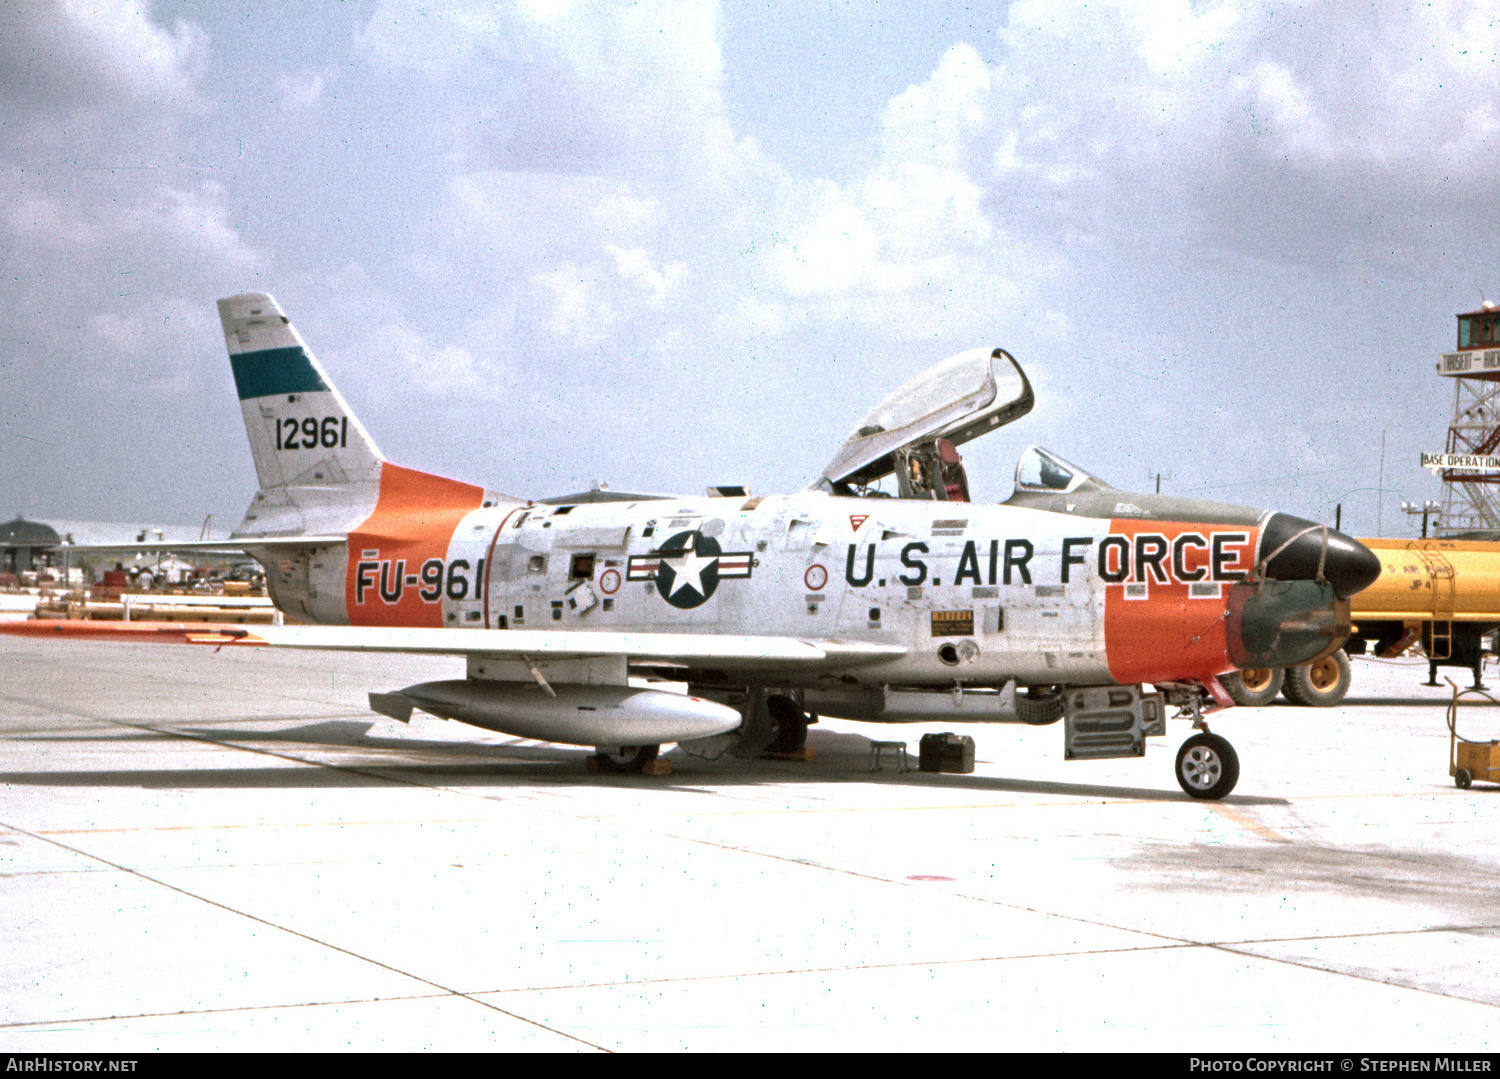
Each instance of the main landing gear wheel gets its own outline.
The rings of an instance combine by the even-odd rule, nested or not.
[[[1221,799],[1233,791],[1239,776],[1239,764],[1237,754],[1227,739],[1208,733],[1199,733],[1186,740],[1180,748],[1176,757],[1175,772],[1179,784],[1186,793],[1195,798],[1213,800]]]
[[[1351,683],[1350,663],[1345,653],[1339,650],[1308,665],[1287,669],[1282,693],[1291,703],[1303,706],[1326,707],[1336,705],[1345,698]]]
[[[766,703],[775,732],[775,737],[763,752],[773,754],[792,754],[800,752],[805,747],[809,717],[792,698],[784,696],[769,696]]]
[[[1220,680],[1229,696],[1240,706],[1260,706],[1270,704],[1282,690],[1285,674],[1279,667],[1242,670],[1221,676]]]
[[[598,748],[595,759],[599,762],[600,770],[613,773],[638,773],[655,760],[659,753],[660,745],[654,745]]]

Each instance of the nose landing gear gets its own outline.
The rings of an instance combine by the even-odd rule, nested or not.
[[[1168,699],[1180,706],[1179,717],[1191,717],[1197,733],[1187,739],[1179,749],[1175,760],[1174,773],[1181,788],[1191,797],[1207,800],[1218,800],[1228,795],[1237,784],[1240,769],[1237,753],[1227,739],[1210,732],[1203,714],[1208,691],[1203,687],[1178,685],[1177,690],[1187,689],[1186,693]]]

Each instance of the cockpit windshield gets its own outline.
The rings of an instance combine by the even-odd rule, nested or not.
[[[1112,486],[1096,479],[1079,467],[1068,462],[1051,452],[1034,445],[1025,449],[1018,462],[1015,475],[1016,492],[1071,493],[1088,484],[1094,487],[1106,488]]]

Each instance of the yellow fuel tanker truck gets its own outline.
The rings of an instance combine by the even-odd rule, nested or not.
[[[1245,670],[1223,678],[1227,692],[1240,704],[1267,704],[1279,693],[1296,705],[1331,706],[1342,701],[1350,686],[1350,666],[1346,653],[1392,657],[1419,642],[1429,661],[1429,684],[1435,684],[1438,666],[1468,667],[1478,686],[1483,639],[1500,628],[1500,542],[1440,539],[1363,539],[1359,540],[1382,560],[1382,572],[1373,584],[1352,599],[1352,633],[1343,650],[1301,668]]]

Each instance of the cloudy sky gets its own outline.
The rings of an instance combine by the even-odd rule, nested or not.
[[[0,515],[236,524],[255,484],[213,301],[241,290],[273,292],[391,460],[535,498],[588,488],[690,491],[735,482],[766,494],[805,486],[875,401],[931,363],[965,348],[1003,346],[1020,360],[1039,390],[1031,416],[965,449],[976,498],[1007,498],[1016,454],[1035,441],[1123,487],[1171,492],[1288,510],[1362,534],[1412,535],[1398,502],[1439,497],[1417,454],[1442,448],[1453,391],[1432,369],[1454,337],[1454,315],[1500,293],[1500,0],[1400,2],[829,0],[521,0],[243,5],[222,0],[12,0],[0,6]]]

